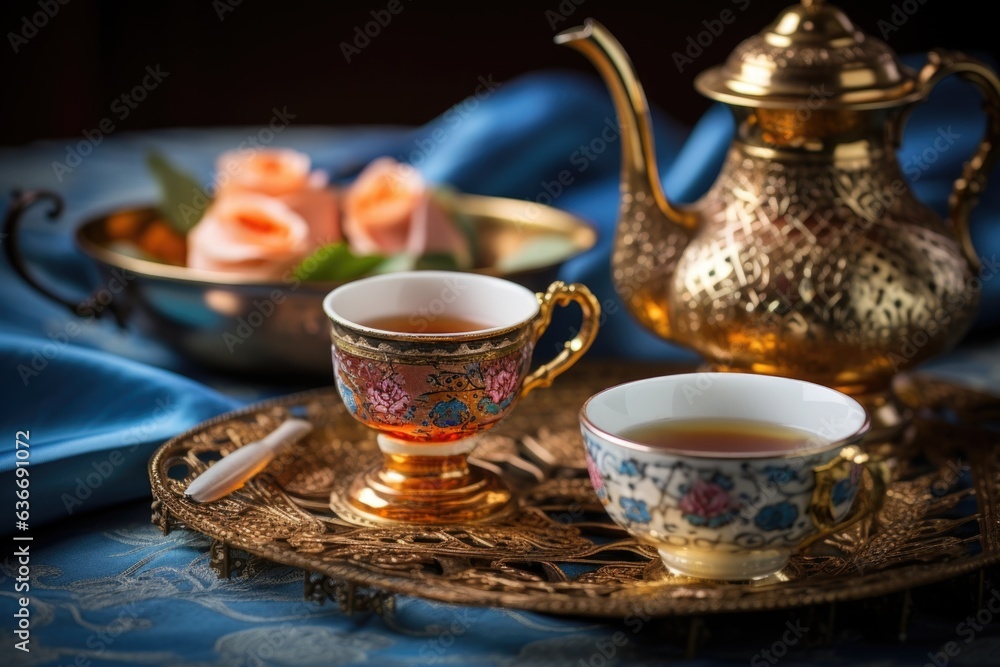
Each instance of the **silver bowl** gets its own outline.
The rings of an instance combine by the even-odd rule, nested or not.
[[[127,254],[108,228],[111,222],[129,217],[137,235],[161,218],[153,206],[130,207],[86,220],[76,231],[76,245],[96,263],[101,277],[100,287],[86,300],[78,304],[55,294],[33,278],[17,246],[17,226],[25,210],[38,201],[51,201],[50,219],[60,215],[63,202],[52,192],[32,191],[15,195],[4,221],[4,232],[12,238],[3,247],[14,269],[30,286],[84,318],[113,315],[119,324],[160,340],[206,367],[255,377],[330,376],[328,321],[321,308],[322,298],[339,283],[247,280],[230,274],[197,270]],[[596,245],[596,230],[580,219],[560,210],[519,200],[471,195],[456,195],[453,208],[473,225],[478,236],[474,272],[505,277],[536,291],[542,291],[555,277],[560,264]],[[552,237],[560,250],[535,260],[524,256],[516,267],[508,262],[520,249],[542,237]]]

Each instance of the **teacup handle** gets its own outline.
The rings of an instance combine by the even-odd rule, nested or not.
[[[600,303],[585,285],[576,283],[568,285],[561,281],[556,281],[549,286],[545,293],[537,293],[540,309],[533,325],[533,339],[536,343],[550,324],[554,309],[558,306],[566,306],[573,302],[578,303],[582,310],[582,322],[579,332],[571,339],[565,343],[563,349],[550,361],[541,365],[525,377],[520,393],[521,398],[536,388],[550,387],[555,378],[575,364],[591,346],[597,336],[601,310]]]
[[[837,481],[849,474],[850,466],[861,465],[869,472],[873,483],[872,495],[878,503],[884,493],[888,478],[888,473],[884,462],[874,459],[853,444],[843,448],[837,457],[828,463],[815,469],[816,482],[810,506],[810,515],[821,534],[815,537],[821,537],[844,527],[860,517],[843,517],[839,521],[834,518],[832,510],[832,497],[833,489]],[[811,538],[810,543],[816,540]]]

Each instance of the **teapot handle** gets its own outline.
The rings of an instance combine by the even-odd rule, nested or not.
[[[951,75],[956,75],[978,87],[984,98],[984,110],[987,116],[986,130],[972,158],[964,164],[962,174],[955,182],[949,198],[949,219],[962,244],[963,250],[974,271],[980,268],[980,260],[971,241],[969,230],[969,216],[985,187],[989,172],[1000,156],[1000,78],[989,66],[978,60],[957,51],[935,50],[929,53],[928,61],[919,73],[918,86],[922,90],[921,101],[925,99],[937,83]]]

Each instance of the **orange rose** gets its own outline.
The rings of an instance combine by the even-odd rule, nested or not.
[[[426,183],[415,168],[397,162],[391,158],[379,158],[368,165],[349,188],[344,199],[345,216],[344,233],[353,248],[360,253],[376,253],[391,255],[401,252],[416,255],[432,252],[452,253],[461,265],[469,264],[470,252],[468,240],[456,226],[447,212],[434,200]]]
[[[230,151],[222,154],[217,161],[218,177],[217,197],[233,192],[253,192],[277,197],[304,189],[308,185],[311,162],[308,155],[289,149],[274,149]]]
[[[302,217],[309,226],[311,239],[314,245],[338,242],[341,237],[338,221],[338,208],[336,198],[332,190],[327,187],[327,174],[321,171],[310,171],[311,163],[308,155],[289,149],[263,149],[256,151],[232,151],[222,154],[217,163],[217,186],[216,198],[221,200],[234,194],[253,193],[271,196],[279,199]]]
[[[198,269],[239,273],[253,278],[276,279],[303,258],[310,250],[308,225],[297,213],[277,199],[257,194],[230,194],[215,201],[187,237],[187,266]]]
[[[284,195],[277,198],[303,218],[309,227],[311,244],[315,247],[338,242],[342,237],[339,222],[339,211],[337,199],[333,191],[325,186],[318,187],[308,187],[297,192]]]

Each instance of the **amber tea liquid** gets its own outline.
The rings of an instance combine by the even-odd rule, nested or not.
[[[465,333],[492,328],[493,325],[460,317],[445,315],[440,315],[432,317],[426,316],[415,318],[410,315],[393,315],[370,319],[360,323],[364,326],[376,329],[401,333],[445,334],[458,333]]]
[[[622,438],[648,446],[688,452],[694,454],[717,453],[748,453],[794,451],[820,446],[827,443],[816,435],[799,429],[772,423],[735,419],[676,419],[648,422],[624,430],[619,434]]]

